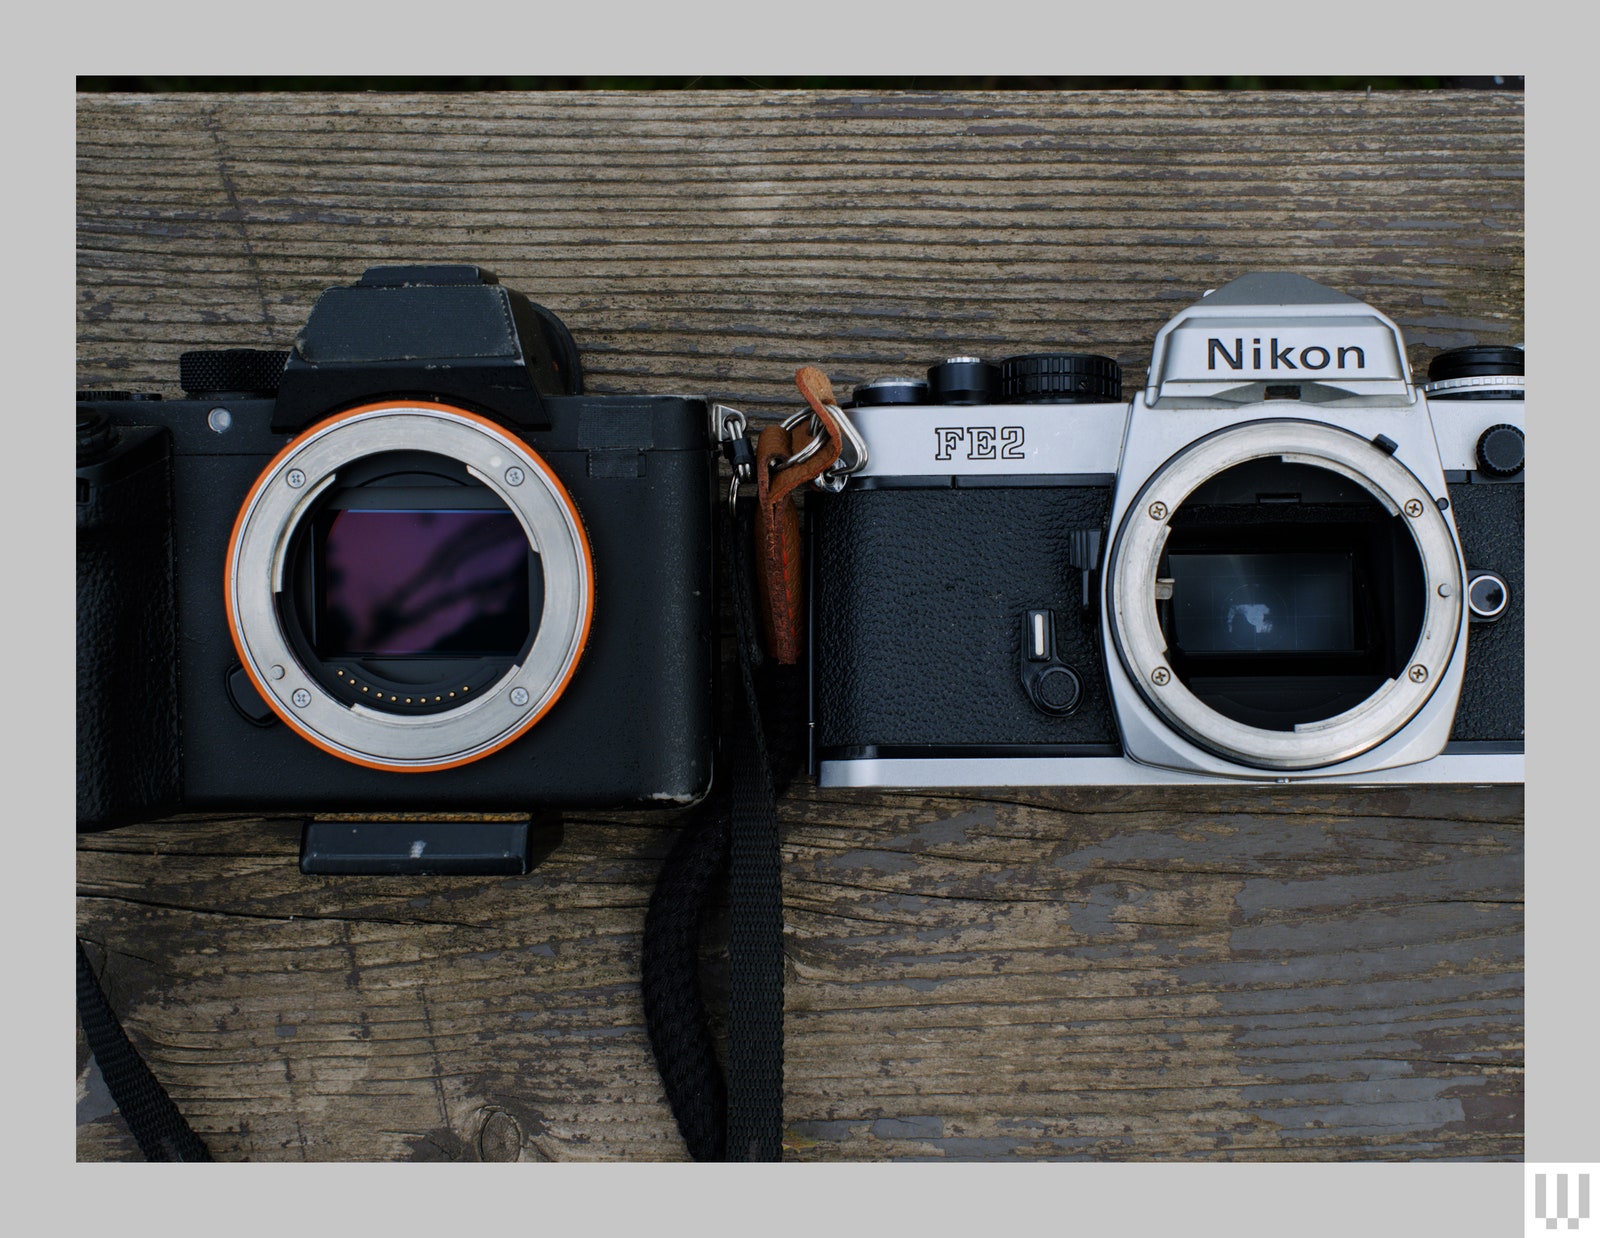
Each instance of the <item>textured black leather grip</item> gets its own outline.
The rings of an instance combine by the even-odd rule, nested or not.
[[[172,549],[170,452],[164,431],[124,432],[105,457],[77,469],[77,828],[101,828],[175,809],[180,793]]]
[[[814,706],[819,751],[875,746],[1107,745],[1117,741],[1101,658],[1098,615],[1082,608],[1082,574],[1070,564],[1072,533],[1082,529],[1105,530],[1110,488],[1059,486],[977,488],[848,488],[837,496],[810,496],[815,564]],[[1082,704],[1068,717],[1053,716],[1033,707],[1019,677],[1020,618],[1034,607],[1055,611],[1057,654],[1077,672],[1083,684]]]
[[[1451,485],[1448,492],[1467,567],[1497,572],[1507,583],[1510,598],[1505,612],[1492,623],[1475,623],[1469,627],[1465,676],[1451,737],[1453,741],[1477,740],[1520,741],[1524,739],[1524,652],[1525,626],[1524,485],[1475,483]]]
[[[225,393],[250,393],[258,395],[272,395],[277,391],[289,352],[247,349],[189,351],[180,354],[180,384],[187,393],[196,396]]]

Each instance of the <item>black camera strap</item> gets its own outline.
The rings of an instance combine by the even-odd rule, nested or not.
[[[784,668],[762,668],[753,578],[750,503],[730,504],[722,532],[724,575],[735,620],[739,684],[726,709],[721,750],[725,775],[708,803],[684,829],[665,863],[647,914],[642,955],[643,991],[647,1028],[670,1105],[692,1157],[698,1161],[774,1161],[781,1158],[783,1050],[783,973],[781,881],[773,770],[761,697],[784,694]],[[719,1067],[699,977],[699,944],[703,927],[718,897],[723,871],[729,874],[729,978],[726,1083]]]
[[[96,979],[80,940],[77,944],[77,1008],[90,1050],[112,1097],[147,1161],[212,1161],[211,1154],[178,1110],[129,1040]]]
[[[805,366],[795,376],[809,409],[764,429],[752,445],[744,414],[725,405],[714,406],[715,435],[733,473],[722,533],[723,578],[734,621],[739,687],[721,722],[723,776],[709,804],[683,832],[665,864],[646,919],[642,964],[646,1023],[672,1111],[695,1160],[779,1161],[782,1146],[783,1008],[782,889],[776,792],[798,765],[804,736],[803,581],[797,490],[808,483],[835,489],[841,476],[863,466],[866,454],[835,402],[831,386],[822,371]],[[700,932],[714,903],[724,856],[728,857],[730,915],[726,1084],[719,1071],[710,1025],[698,980]],[[755,502],[740,501],[740,488],[754,482]]]
[[[730,522],[730,545],[725,551],[736,619],[742,717],[726,734],[730,812],[730,888],[727,1159],[733,1161],[773,1161],[781,1158],[783,1057],[783,978],[781,869],[773,774],[757,683],[758,644],[752,573],[752,542],[747,509],[743,520],[736,509]]]

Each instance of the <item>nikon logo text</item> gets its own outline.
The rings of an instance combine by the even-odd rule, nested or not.
[[[951,460],[956,450],[964,445],[966,449],[964,455],[968,460],[1025,459],[1026,455],[1022,449],[1024,438],[1024,428],[1020,426],[969,426],[965,427],[935,427],[937,447],[935,459],[941,461]]]
[[[1251,339],[1248,356],[1249,370],[1322,370],[1335,363],[1337,369],[1366,369],[1365,351],[1359,346],[1349,345],[1330,348],[1318,345],[1296,347],[1293,343],[1280,347],[1278,338],[1273,337],[1264,345],[1260,338]],[[1231,371],[1245,370],[1247,357],[1245,341],[1242,337],[1234,337],[1231,352],[1225,341],[1212,337],[1207,340],[1207,369],[1217,371],[1219,360]]]

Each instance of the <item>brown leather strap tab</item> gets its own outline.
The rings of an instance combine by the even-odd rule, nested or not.
[[[804,639],[804,596],[799,513],[794,491],[819,476],[838,459],[843,443],[841,428],[827,406],[836,402],[829,380],[819,368],[805,367],[796,373],[796,383],[821,424],[824,442],[808,459],[783,468],[782,462],[802,452],[814,438],[807,424],[797,424],[791,432],[772,425],[761,431],[756,450],[758,498],[754,524],[761,610],[768,654],[781,665],[793,665],[800,660]]]
[[[786,497],[799,487],[815,479],[837,460],[843,445],[843,434],[835,418],[826,406],[837,403],[828,377],[817,367],[804,367],[796,372],[796,384],[820,422],[826,440],[820,449],[806,460],[783,470],[773,483],[775,501]],[[805,425],[795,426],[793,455],[809,444],[812,437]]]
[[[754,518],[754,532],[760,608],[768,654],[780,664],[791,665],[798,661],[803,634],[803,585],[801,567],[799,514],[796,500],[791,497],[792,486],[775,495],[774,483],[785,475],[773,472],[774,465],[794,453],[792,433],[774,424],[763,429],[757,444],[758,499]]]

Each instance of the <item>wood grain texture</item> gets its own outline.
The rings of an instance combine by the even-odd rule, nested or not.
[[[1415,366],[1445,346],[1522,339],[1522,96],[1509,94],[722,94],[81,96],[78,138],[79,384],[176,392],[176,355],[191,347],[284,347],[320,291],[379,261],[476,261],[558,312],[575,332],[593,392],[694,391],[740,404],[758,420],[799,405],[793,370],[816,362],[842,386],[948,355],[1093,347],[1141,374],[1155,330],[1200,291],[1252,269],[1292,269],[1372,301],[1405,329]],[[1522,1153],[1522,791],[1518,788],[1318,792],[1260,788],[898,794],[818,790],[803,779],[784,799],[787,983],[787,1155],[793,1159],[1176,1159],[1519,1158]],[[79,926],[132,1035],[219,1159],[673,1159],[683,1154],[649,1056],[636,982],[644,905],[673,831],[622,818],[578,817],[539,872],[523,880],[302,878],[292,822],[222,817],[134,827],[79,840]],[[137,1157],[79,1043],[79,1159]]]
[[[1141,373],[1156,329],[1199,292],[1252,269],[1290,269],[1372,300],[1404,326],[1415,360],[1445,346],[1522,337],[1522,96],[1494,94],[1017,94],[844,97],[737,93],[444,96],[84,96],[79,129],[80,379],[173,390],[177,352],[201,346],[284,346],[320,291],[381,260],[476,260],[560,314],[575,332],[595,392],[686,389],[754,404],[794,405],[793,369],[814,360],[842,385],[964,348],[985,354],[1093,346]]]

